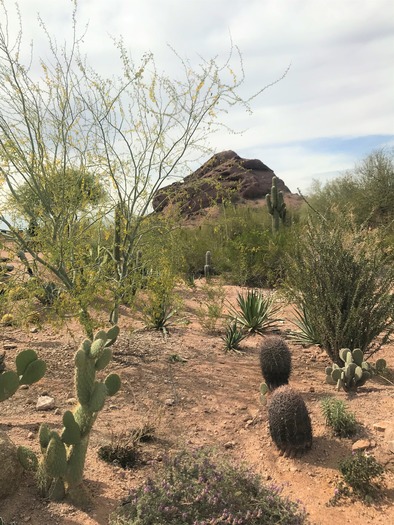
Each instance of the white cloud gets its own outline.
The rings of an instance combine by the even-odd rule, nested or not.
[[[197,62],[199,54],[208,58],[217,54],[223,58],[230,47],[230,35],[243,54],[246,78],[243,94],[250,94],[281,76],[289,63],[293,64],[286,78],[256,99],[253,104],[254,113],[251,117],[238,111],[228,114],[227,123],[235,129],[249,129],[243,136],[222,134],[212,138],[213,145],[219,149],[234,149],[243,157],[249,153],[266,163],[292,187],[297,180],[309,178],[314,174],[346,169],[356,160],[352,154],[335,151],[323,153],[289,143],[325,137],[352,137],[374,135],[394,135],[394,107],[392,94],[394,53],[394,24],[391,0],[331,0],[247,0],[111,0],[79,0],[80,25],[90,22],[85,40],[86,50],[96,66],[111,75],[118,56],[109,37],[123,35],[126,45],[138,58],[145,51],[153,51],[157,56],[159,68],[174,71],[173,57],[166,47],[168,42],[182,54]],[[71,1],[20,0],[21,10],[25,18],[25,33],[27,38],[38,37],[41,33],[35,21],[36,12],[40,11],[50,32],[56,34],[60,42],[66,37],[65,28],[70,25]],[[38,50],[43,50],[43,40],[39,39]],[[272,151],[272,165],[266,157]]]

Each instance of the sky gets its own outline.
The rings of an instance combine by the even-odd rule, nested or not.
[[[246,78],[243,88],[246,97],[281,77],[288,68],[284,78],[253,100],[251,115],[239,109],[231,110],[224,121],[239,133],[219,132],[210,139],[214,151],[235,150],[241,157],[260,159],[285,181],[290,190],[307,192],[313,179],[324,182],[353,167],[375,149],[394,147],[394,8],[392,0],[260,0],[110,0],[79,0],[77,17],[81,26],[88,24],[83,49],[92,65],[110,74],[117,56],[112,40],[122,35],[126,46],[136,61],[146,52],[153,52],[160,69],[171,73],[176,66],[170,46],[197,64],[201,56],[208,59],[216,56],[225,59],[232,43],[241,50]],[[36,52],[45,54],[42,32],[37,22],[37,12],[41,15],[50,33],[56,35],[59,42],[69,39],[71,0],[19,0],[24,26],[24,39],[34,39]],[[8,6],[14,3],[6,0]]]

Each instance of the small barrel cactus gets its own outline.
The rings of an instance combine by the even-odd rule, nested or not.
[[[357,390],[357,388],[364,385],[368,379],[372,377],[373,373],[382,371],[386,366],[386,362],[384,359],[380,359],[373,365],[366,361],[364,361],[364,355],[361,349],[357,348],[352,351],[348,348],[344,348],[339,351],[339,358],[344,362],[344,366],[341,367],[334,363],[332,366],[325,369],[326,375],[326,382],[330,384],[336,384],[338,391],[341,387],[346,391]]]
[[[40,380],[44,376],[46,369],[46,365],[44,361],[38,358],[36,352],[30,349],[22,351],[16,356],[15,365],[16,363],[16,372],[12,370],[3,371],[0,375],[0,401],[4,401],[13,395],[18,390],[19,386],[25,384],[30,385]],[[4,356],[0,360],[0,361],[4,361]]]
[[[289,457],[293,457],[310,449],[312,445],[312,429],[310,417],[307,408],[301,395],[290,387],[286,385],[278,388],[274,391],[269,402],[268,409],[269,428],[271,436],[281,455]]]
[[[269,390],[271,391],[280,386],[288,384],[291,371],[291,353],[284,339],[279,336],[268,336],[263,341],[260,348],[260,362],[262,374]]]
[[[63,415],[63,429],[61,434],[51,430],[46,424],[40,425],[39,438],[42,456],[40,462],[32,451],[25,447],[19,447],[18,452],[19,459],[25,469],[37,471],[37,477],[40,489],[44,496],[54,500],[62,500],[68,492],[73,497],[78,498],[79,486],[82,481],[87,450],[91,431],[99,412],[103,409],[107,396],[111,396],[117,393],[120,387],[120,377],[116,374],[110,374],[102,381],[96,381],[96,372],[103,370],[110,363],[113,354],[109,347],[115,342],[119,333],[119,328],[115,326],[107,332],[101,331],[96,334],[93,341],[86,339],[75,354],[75,384],[77,396],[79,402],[73,411],[66,411]]]

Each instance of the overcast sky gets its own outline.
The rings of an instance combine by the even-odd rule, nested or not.
[[[89,22],[84,49],[91,62],[111,74],[116,54],[110,37],[123,35],[125,43],[137,61],[144,51],[153,51],[160,69],[170,71],[174,64],[167,43],[193,61],[200,55],[206,58],[225,57],[232,41],[242,52],[246,77],[244,94],[250,94],[280,77],[291,63],[290,69],[284,79],[260,95],[252,104],[253,115],[237,110],[228,117],[233,128],[246,131],[241,135],[222,133],[212,137],[212,145],[216,151],[232,149],[242,157],[261,159],[295,192],[298,186],[305,192],[313,178],[324,181],[336,174],[350,168],[374,149],[394,145],[394,6],[391,0],[253,0],[79,0],[78,17],[81,26]],[[19,0],[26,39],[37,39],[36,49],[40,50],[40,30],[36,21],[36,15],[39,11],[50,33],[55,33],[60,41],[67,38],[71,11],[71,0]]]

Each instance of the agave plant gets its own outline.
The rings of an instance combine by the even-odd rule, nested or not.
[[[239,345],[244,338],[248,335],[241,329],[240,329],[237,321],[238,320],[234,319],[227,325],[225,334],[221,337],[225,344],[225,351],[239,351]]]
[[[272,294],[265,297],[262,292],[252,289],[253,290],[248,290],[246,294],[238,293],[237,302],[239,309],[232,309],[231,317],[241,325],[244,331],[248,333],[257,333],[262,334],[269,328],[275,326],[275,325],[279,319],[273,317],[278,313],[280,307],[274,303],[274,295]]]
[[[316,331],[314,324],[310,321],[307,310],[303,304],[300,308],[295,310],[295,314],[296,318],[293,322],[297,327],[300,331],[292,331],[289,333],[289,337],[295,343],[307,346],[308,345],[319,345],[321,342],[318,334]]]

